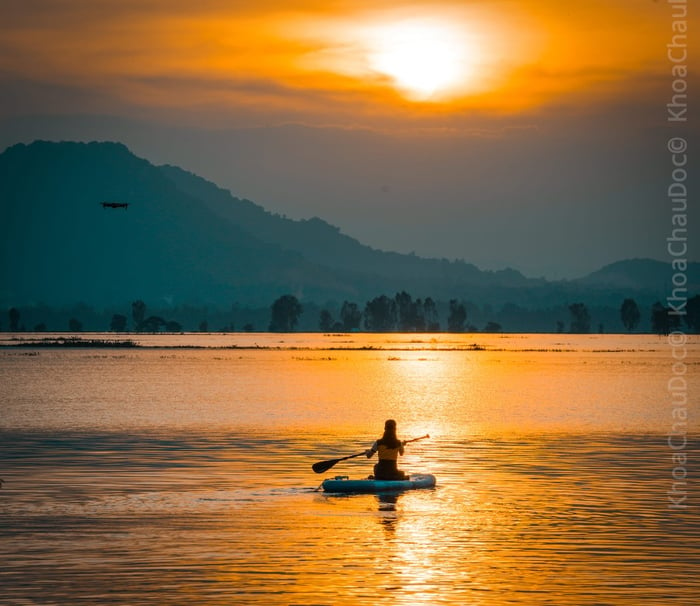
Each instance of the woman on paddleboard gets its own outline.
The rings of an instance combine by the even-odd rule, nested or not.
[[[396,429],[396,420],[390,419],[385,422],[384,432],[381,438],[375,441],[370,449],[365,452],[367,458],[371,458],[374,453],[378,453],[378,463],[374,465],[374,478],[378,480],[401,480],[408,479],[408,475],[397,468],[397,464],[398,456],[404,454],[404,443],[397,438]]]

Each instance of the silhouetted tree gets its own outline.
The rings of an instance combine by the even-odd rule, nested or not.
[[[582,303],[575,303],[568,306],[571,315],[570,328],[570,333],[578,333],[585,334],[590,332],[590,325],[591,319],[587,307]]]
[[[632,298],[626,298],[623,302],[620,309],[620,316],[623,324],[628,332],[632,332],[639,324],[641,316],[637,303]]]
[[[208,332],[209,329],[207,320],[204,320],[200,322],[199,327],[199,331],[202,332]]]
[[[660,335],[666,335],[680,328],[680,320],[679,316],[670,314],[673,310],[671,308],[665,307],[659,302],[657,302],[652,306],[651,313],[651,323],[652,331]]]
[[[303,310],[302,306],[296,297],[292,295],[283,295],[274,302],[271,308],[271,320],[269,326],[270,332],[289,332],[293,331]]]
[[[140,331],[145,329],[141,326],[144,322],[146,311],[146,304],[141,300],[137,300],[132,303],[132,317],[134,324],[134,330]]]
[[[448,330],[450,332],[463,332],[465,328],[467,317],[466,308],[464,304],[453,298],[449,303]]]
[[[413,304],[410,317],[411,321],[411,328],[409,329],[419,332],[426,332],[426,325],[424,311],[424,303],[419,297]]]
[[[403,332],[410,332],[415,331],[422,332],[426,330],[425,309],[422,299],[413,300],[409,293],[402,291],[395,296],[395,300],[397,312],[398,329]]]
[[[394,330],[396,326],[397,315],[396,304],[394,300],[384,295],[373,299],[366,303],[364,314],[365,329],[374,332],[389,332]]]
[[[37,332],[46,332],[47,328],[46,324],[42,322],[41,322],[36,325],[35,324],[34,331]]]
[[[9,319],[9,328],[10,332],[16,332],[19,330],[20,314],[19,310],[14,307],[8,311]]]
[[[121,314],[114,314],[110,323],[110,330],[116,332],[123,332],[126,330],[127,322],[127,317]]]
[[[653,332],[660,335],[669,333],[668,326],[667,312],[663,305],[658,301],[651,307],[651,328]]]
[[[254,332],[254,325],[251,323],[246,323],[243,328],[244,332],[251,333],[249,332]]]
[[[172,320],[166,321],[164,329],[168,332],[181,332],[182,330],[182,326],[179,322]]]
[[[502,326],[498,322],[490,321],[489,321],[485,327],[484,330],[485,333],[500,333],[502,330]]]
[[[142,321],[140,326],[140,330],[144,332],[158,332],[162,329],[160,328],[166,325],[166,321],[162,318],[158,316],[151,316]]]
[[[687,300],[685,322],[689,329],[694,332],[700,332],[700,295],[696,295]]]
[[[358,330],[360,328],[362,317],[362,313],[359,309],[356,303],[345,301],[342,306],[340,314],[341,320],[342,330],[346,332],[350,332],[354,330]]]
[[[72,332],[81,332],[83,328],[83,325],[81,321],[75,318],[71,318],[69,321],[69,330]]]
[[[394,299],[396,306],[398,329],[402,332],[410,331],[415,329],[415,307],[411,295],[405,291],[396,294]]]
[[[556,322],[556,332],[559,333],[563,333],[564,331],[564,322],[560,320]]]
[[[425,329],[429,332],[438,332],[440,329],[437,307],[435,302],[431,297],[427,297],[423,303],[423,314]]]
[[[319,317],[319,329],[324,332],[329,332],[332,330],[334,322],[331,313],[325,309],[320,312]]]

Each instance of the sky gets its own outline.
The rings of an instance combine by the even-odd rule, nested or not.
[[[0,148],[36,139],[121,141],[150,162],[177,164],[269,209],[296,219],[318,216],[374,248],[471,261],[483,269],[517,268],[530,277],[574,278],[623,258],[650,257],[664,260],[671,217],[667,192],[672,170],[668,139],[681,136],[692,151],[699,139],[691,101],[686,123],[669,123],[667,109],[675,85],[697,90],[697,44],[691,44],[699,18],[683,15],[684,3],[659,0],[498,0],[469,2],[221,0],[0,0]],[[671,43],[677,56],[687,51],[687,59],[673,63],[667,53]],[[691,257],[697,261],[697,239],[691,239]],[[685,64],[688,73],[671,72]]]

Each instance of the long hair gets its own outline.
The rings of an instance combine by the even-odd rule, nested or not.
[[[397,436],[396,431],[396,422],[392,419],[390,419],[385,422],[384,432],[382,436],[378,441],[378,444],[382,444],[390,448],[399,448],[401,445],[401,443]]]

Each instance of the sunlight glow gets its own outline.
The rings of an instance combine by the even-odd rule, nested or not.
[[[397,87],[410,97],[419,100],[424,100],[445,92],[470,78],[472,71],[467,63],[468,56],[474,54],[474,49],[469,49],[466,38],[446,23],[422,20],[424,21],[406,21],[382,26],[375,29],[370,38],[369,62],[372,69],[392,79]]]
[[[111,2],[108,20],[100,3],[77,0],[70,2],[43,2],[41,11],[33,10],[34,2],[14,2],[12,11],[4,11],[0,69],[8,82],[23,83],[3,111],[9,116],[31,112],[103,114],[115,112],[115,102],[124,103],[126,115],[211,127],[295,123],[445,132],[467,128],[481,132],[481,117],[524,114],[546,107],[570,107],[588,116],[592,103],[620,103],[620,99],[652,93],[669,67],[664,49],[669,40],[667,6],[662,2],[620,2],[597,0],[574,2],[463,2],[452,0],[398,2],[229,2],[179,3],[155,2],[148,11],[138,2]],[[697,59],[699,46],[689,48],[688,65]],[[52,94],[35,95],[43,87]]]

